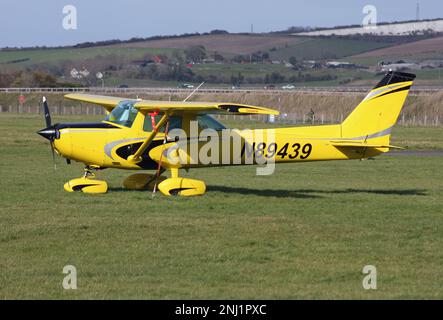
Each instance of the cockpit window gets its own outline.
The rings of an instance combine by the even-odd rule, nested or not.
[[[200,130],[208,129],[212,129],[216,131],[221,131],[226,128],[225,127],[224,125],[219,122],[211,116],[206,114],[204,115],[198,115],[196,120],[198,121],[198,125]]]
[[[133,107],[134,103],[133,101],[124,101],[119,103],[105,119],[107,121],[128,127],[131,127],[137,115],[138,111],[134,106]]]
[[[181,129],[182,127],[182,117],[180,116],[173,116],[169,117],[169,125],[168,130],[170,131],[174,129]],[[144,131],[149,132],[153,131],[152,120],[151,116],[148,113],[145,117],[143,128]],[[163,115],[163,113],[161,113],[155,116],[154,117],[154,123],[155,125],[159,122]],[[164,132],[165,128],[165,126],[164,126],[158,131],[160,132]]]

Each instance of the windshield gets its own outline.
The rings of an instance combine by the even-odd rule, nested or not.
[[[137,109],[133,107],[134,102],[132,101],[124,101],[119,103],[105,119],[107,121],[128,127],[131,127],[137,115],[138,111]]]

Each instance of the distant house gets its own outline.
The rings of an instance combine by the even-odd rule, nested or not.
[[[442,68],[443,66],[443,60],[425,60],[420,63],[421,68],[423,69],[427,69]]]
[[[355,64],[347,62],[333,61],[329,61],[331,62],[327,62],[326,65],[329,68],[339,68],[348,69],[352,69],[357,67]]]
[[[162,63],[162,60],[160,56],[154,56],[153,59],[155,63]]]
[[[215,63],[216,60],[213,58],[206,58],[201,61],[204,63]]]
[[[145,67],[149,65],[155,64],[155,61],[151,59],[146,59],[144,60],[136,60],[132,61],[132,64],[135,65],[142,67]]]
[[[305,60],[307,61],[303,61],[303,64],[307,67],[313,69],[321,69],[323,67],[321,63],[314,60]]]
[[[382,66],[381,70],[385,72],[390,71],[412,70],[419,70],[422,68],[419,64],[415,63],[408,63],[404,62],[406,63],[398,63],[386,64]]]

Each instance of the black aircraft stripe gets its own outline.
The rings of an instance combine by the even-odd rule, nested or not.
[[[411,86],[408,86],[401,88],[388,92],[385,93],[377,97],[377,98],[381,98],[380,97],[394,93],[397,93],[403,91],[408,90],[412,87]]]
[[[110,128],[116,129],[120,129],[120,128],[109,123],[99,122],[97,123],[61,123],[56,125],[58,130],[59,129],[65,129],[69,128],[78,129],[112,129]]]
[[[414,74],[400,72],[396,72],[390,71],[377,85],[374,89],[397,83],[413,81],[416,77],[416,75]]]

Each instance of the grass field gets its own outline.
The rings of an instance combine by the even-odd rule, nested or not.
[[[147,54],[170,54],[176,51],[180,52],[194,45],[203,45],[210,52],[216,51],[230,57],[240,54],[248,54],[258,51],[267,51],[273,47],[272,58],[288,60],[291,55],[300,58],[319,59],[326,56],[330,58],[339,58],[345,56],[353,55],[393,45],[388,43],[363,40],[301,38],[292,36],[260,36],[238,35],[212,35],[183,38],[148,41],[136,43],[122,44],[84,48],[66,48],[0,51],[0,65],[15,67],[25,67],[37,63],[55,63],[69,59],[75,61],[93,58],[99,55],[103,56],[112,55],[122,55],[130,59],[138,59]],[[11,62],[24,59],[30,59],[25,61],[16,63]]]
[[[205,298],[321,299],[352,298],[360,299],[443,298],[443,177],[441,156],[382,156],[375,160],[314,163],[278,166],[273,176],[255,176],[255,167],[204,169],[191,171],[182,175],[205,180],[209,189],[205,196],[194,198],[168,198],[158,194],[153,200],[149,192],[124,191],[120,183],[130,172],[105,170],[102,174],[111,187],[107,195],[67,194],[62,187],[64,182],[82,174],[81,164],[66,165],[59,158],[57,172],[53,170],[49,145],[34,132],[43,127],[44,120],[35,115],[0,115],[1,168],[2,172],[0,200],[0,298],[100,299]],[[441,128],[410,128],[395,129],[396,144],[420,145],[425,139],[437,149],[443,149]],[[367,291],[362,288],[362,267],[369,264],[377,266],[378,290]],[[63,290],[63,267],[69,264],[76,266],[78,273],[78,290]],[[85,117],[56,118],[55,121],[93,120]]]
[[[100,55],[103,56],[113,55],[124,56],[128,59],[141,59],[144,55],[149,54],[153,55],[160,54],[170,54],[177,50],[165,48],[164,49],[150,48],[129,48],[105,46],[106,47],[76,48],[44,49],[26,50],[22,50],[0,51],[0,64],[4,67],[16,68],[17,69],[28,67],[31,65],[45,63],[52,64],[64,61],[66,60],[77,61],[94,58]],[[14,61],[23,59],[30,59],[22,62],[12,63]]]

